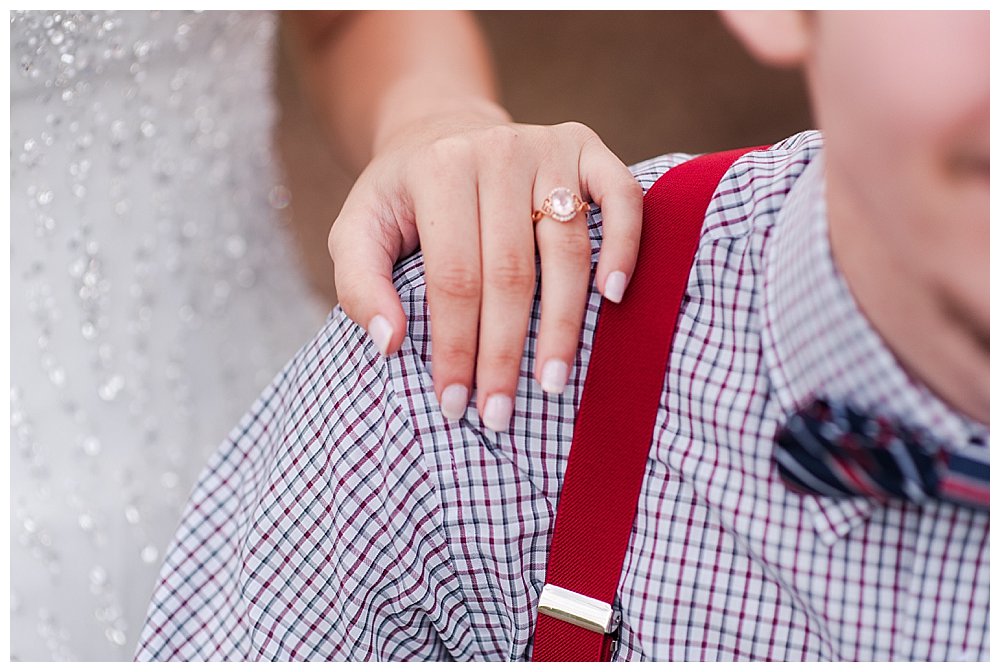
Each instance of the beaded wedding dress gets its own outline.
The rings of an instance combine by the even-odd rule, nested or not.
[[[12,659],[130,659],[161,559],[198,470],[271,377],[322,322],[324,308],[308,292],[277,211],[288,205],[288,192],[277,182],[269,144],[275,106],[271,99],[272,56],[276,17],[265,13],[95,12],[31,12],[11,14],[11,645]]]

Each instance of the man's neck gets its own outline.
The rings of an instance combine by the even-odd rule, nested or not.
[[[967,325],[955,319],[947,304],[889,249],[889,241],[880,235],[878,226],[864,217],[862,210],[844,196],[848,192],[829,166],[826,180],[830,243],[835,263],[861,309],[904,368],[953,408],[973,419],[989,425],[989,350]]]

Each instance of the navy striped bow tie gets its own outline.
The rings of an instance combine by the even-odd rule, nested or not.
[[[984,449],[983,460],[955,452],[922,434],[897,425],[883,418],[866,415],[848,406],[816,399],[792,416],[776,437],[775,459],[780,476],[790,488],[799,492],[832,497],[865,496],[884,501],[893,498],[903,498],[919,504],[936,499],[975,509],[989,510],[989,458]]]

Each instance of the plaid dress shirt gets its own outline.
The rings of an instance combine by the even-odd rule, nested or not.
[[[957,415],[906,375],[858,309],[832,262],[826,230],[820,133],[807,132],[743,157],[727,172],[710,205],[679,320],[634,526],[618,592],[623,619],[616,659],[750,660],[985,659],[989,656],[989,516],[938,502],[927,505],[824,499],[786,491],[772,464],[773,436],[795,406],[818,393],[874,405],[946,440],[965,444],[972,434],[988,439],[988,429]],[[400,354],[384,359],[363,331],[339,310],[281,372],[215,454],[198,482],[163,567],[137,651],[138,659],[524,659],[530,656],[536,603],[544,581],[547,551],[600,304],[599,293],[591,291],[577,357],[564,394],[547,395],[530,376],[538,327],[537,296],[508,433],[485,429],[472,404],[463,420],[452,422],[441,416],[430,376],[432,358],[422,258],[418,254],[397,267],[396,279],[410,323]],[[644,189],[688,155],[659,156],[632,168]],[[588,215],[595,262],[601,239],[600,210]]]

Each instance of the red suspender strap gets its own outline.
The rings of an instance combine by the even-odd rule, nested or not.
[[[563,483],[549,555],[546,582],[540,597],[533,653],[534,661],[609,661],[619,619],[612,609],[631,532],[650,447],[679,309],[686,289],[708,205],[724,173],[750,148],[697,157],[669,170],[648,190],[643,202],[643,228],[637,266],[622,304],[603,302]]]

